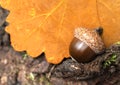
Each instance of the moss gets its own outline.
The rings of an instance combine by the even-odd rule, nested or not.
[[[112,54],[112,56],[103,63],[103,68],[107,68],[108,67],[113,63],[116,61],[117,57],[117,55],[116,54]]]

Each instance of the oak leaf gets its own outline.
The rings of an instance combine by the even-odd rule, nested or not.
[[[45,52],[47,61],[51,63],[56,64],[60,63],[64,58],[68,58],[69,54],[68,49],[69,49],[69,45],[73,37],[73,33],[75,28],[79,27],[83,27],[92,29],[101,26],[104,28],[104,32],[103,37],[105,44],[108,46],[116,41],[120,40],[120,33],[119,28],[120,30],[120,23],[119,25],[120,19],[120,0],[0,0],[0,4],[4,7],[10,10],[10,13],[7,19],[7,20],[10,24],[6,29],[7,32],[10,33],[11,39],[11,43],[15,50],[20,51],[26,50],[30,56],[31,55],[32,57],[36,57],[39,55],[43,52]]]

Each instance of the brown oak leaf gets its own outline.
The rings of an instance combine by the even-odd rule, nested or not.
[[[75,28],[79,27],[83,27],[92,29],[101,26],[104,28],[104,32],[103,37],[105,44],[108,46],[113,43],[119,40],[120,40],[120,23],[119,25],[120,19],[120,0],[0,0],[0,5],[10,10],[10,13],[7,19],[7,20],[10,24],[6,29],[7,32],[10,33],[11,39],[11,43],[15,50],[20,51],[26,50],[28,54],[32,56],[32,57],[36,57],[42,53],[43,52],[45,52],[47,61],[51,63],[56,64],[60,63],[64,58],[68,58],[69,56],[69,45],[73,37],[73,33]]]

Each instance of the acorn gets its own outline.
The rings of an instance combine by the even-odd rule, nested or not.
[[[78,62],[81,63],[87,63],[93,60],[94,58],[95,60],[96,55],[103,53],[105,50],[105,46],[103,42],[103,40],[102,40],[100,35],[101,35],[103,30],[102,28],[98,28],[98,29],[92,31],[88,29],[84,28],[77,28],[76,30],[75,28],[74,37],[70,44],[69,48],[69,52],[71,56],[71,58],[72,58]]]

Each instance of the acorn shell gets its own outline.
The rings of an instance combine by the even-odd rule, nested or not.
[[[101,53],[104,52],[105,48],[105,46],[99,34],[95,31],[91,31],[87,29],[83,28],[79,28],[75,29],[74,37],[71,43],[70,44],[69,51],[72,58],[77,61],[81,63],[84,63],[92,61],[96,56],[96,55]]]
[[[91,31],[85,28],[78,28],[76,29],[75,30],[74,37],[78,38],[80,40],[88,45],[96,54],[100,54],[101,53],[105,50],[105,46],[102,39],[101,39],[100,35],[97,35],[99,34],[95,31]]]
[[[82,62],[83,63],[90,62],[91,61],[95,58],[96,54],[89,46],[80,40],[78,38],[74,37],[70,45],[70,48],[69,49],[71,57],[75,60],[81,63]]]

